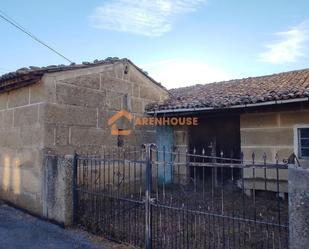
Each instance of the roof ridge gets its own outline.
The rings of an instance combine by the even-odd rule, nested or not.
[[[168,92],[168,91],[162,84],[158,82],[148,75],[148,73],[136,65],[130,60],[127,58],[123,58],[119,59],[118,57],[107,57],[106,59],[100,60],[97,59],[92,62],[85,61],[80,64],[72,63],[68,65],[61,64],[59,65],[50,65],[41,67],[35,66],[24,67],[8,73],[6,73],[0,76],[0,90],[5,88],[5,89],[9,90],[25,84],[37,82],[44,74],[65,71],[81,69],[104,65],[105,64],[111,64],[121,62],[130,64],[153,83],[162,88]]]
[[[33,66],[23,67],[13,71],[0,75],[0,83],[4,77],[5,79],[5,76],[16,74],[22,74],[31,72],[50,71],[58,69],[65,70],[69,70],[73,69],[84,68],[92,66],[99,65],[116,62],[121,61],[130,61],[126,58],[122,58],[120,59],[117,57],[107,57],[106,59],[100,60],[96,59],[92,62],[84,61],[83,62],[79,64],[73,63],[67,65],[63,64],[55,65],[50,65],[39,67],[41,66]]]

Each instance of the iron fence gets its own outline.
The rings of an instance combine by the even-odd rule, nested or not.
[[[244,161],[242,155],[240,159],[227,158],[221,153],[220,157],[207,156],[204,150],[191,152],[179,149],[158,148],[153,145],[147,145],[142,148],[107,150],[100,156],[84,156],[76,155],[75,160],[74,211],[76,223],[86,228],[94,233],[101,234],[115,240],[125,242],[141,248],[284,248],[288,248],[288,212],[287,189],[287,164],[279,162],[277,156],[274,163],[268,163],[265,153],[260,160],[253,154],[250,161]]]

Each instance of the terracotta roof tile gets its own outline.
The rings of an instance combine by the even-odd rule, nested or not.
[[[216,108],[228,108],[236,105],[260,103],[262,102],[280,100],[293,99],[305,97],[309,97],[309,69],[300,70],[264,76],[247,78],[213,83],[201,85],[201,84],[185,87],[170,90],[172,97],[162,103],[158,103],[147,106],[147,111],[167,110],[171,110],[190,108],[203,108],[207,107]]]

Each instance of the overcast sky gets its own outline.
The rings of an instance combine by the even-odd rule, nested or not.
[[[62,1],[58,0],[48,1],[30,0],[26,1],[10,0],[1,0],[0,9],[41,39],[74,62],[91,61],[108,57],[126,57],[145,70],[155,79],[168,88],[260,75],[305,68],[309,68],[309,1],[305,0],[266,0],[253,1],[243,0],[232,1],[228,0],[102,0],[82,1],[70,0]],[[0,19],[0,74],[30,65],[46,66],[52,64],[68,64],[65,60],[31,39],[9,24]]]

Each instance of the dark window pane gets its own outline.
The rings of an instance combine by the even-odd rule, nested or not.
[[[300,128],[300,138],[309,138],[309,128]]]
[[[309,147],[309,139],[301,139],[301,147]]]
[[[124,143],[124,136],[122,135],[118,135],[117,140],[117,146],[119,147],[123,147]],[[118,131],[122,131],[124,129],[118,129]]]
[[[301,157],[309,157],[309,149],[301,149]]]

